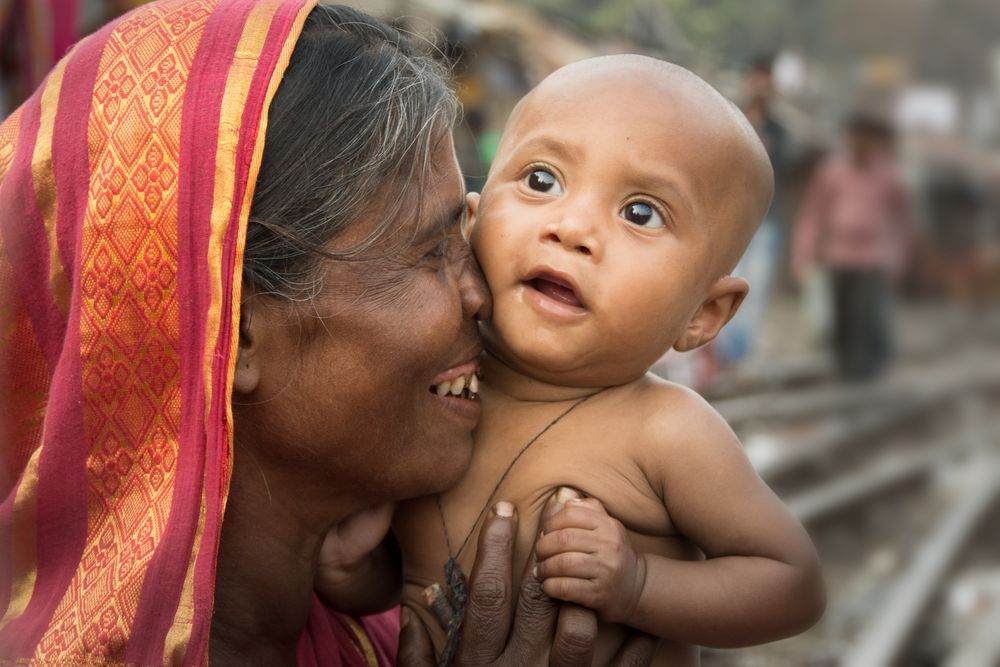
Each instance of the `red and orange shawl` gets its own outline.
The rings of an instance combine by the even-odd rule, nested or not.
[[[232,458],[231,392],[238,334],[238,309],[246,220],[263,148],[267,111],[305,19],[316,0],[165,0],[139,8],[72,47],[31,98],[0,126],[0,590],[0,665],[199,664],[206,662],[218,544]],[[373,664],[390,658],[382,648],[395,641],[394,627],[327,614],[315,603],[299,652],[302,664]]]

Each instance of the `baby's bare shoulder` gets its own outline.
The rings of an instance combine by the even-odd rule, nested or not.
[[[732,432],[728,425],[718,412],[698,393],[687,387],[661,379],[650,373],[634,384],[634,407],[643,414],[641,436],[654,440],[672,439],[678,435],[692,437],[705,436],[709,437],[725,434],[732,436]]]
[[[686,387],[647,374],[635,387],[635,407],[642,412],[642,427],[636,432],[637,458],[651,479],[662,478],[666,466],[682,466],[694,460],[722,456],[744,457],[742,446],[730,427],[718,412],[698,393]]]

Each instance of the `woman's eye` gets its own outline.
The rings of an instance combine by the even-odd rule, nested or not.
[[[446,256],[447,254],[449,244],[447,237],[434,246],[431,250],[426,253],[425,257],[429,259],[440,259]]]
[[[532,189],[537,191],[556,195],[561,194],[562,191],[557,179],[551,172],[543,169],[536,169],[529,174],[528,179],[528,186]]]
[[[628,221],[639,226],[652,229],[655,228],[660,228],[664,226],[664,222],[658,211],[651,205],[641,202],[634,202],[626,205],[621,212],[621,216]]]

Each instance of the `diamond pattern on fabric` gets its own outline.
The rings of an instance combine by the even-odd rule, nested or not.
[[[81,272],[81,346],[84,400],[87,406],[89,536],[80,566],[35,656],[55,662],[78,647],[113,660],[123,660],[126,638],[135,614],[145,568],[164,529],[171,502],[179,408],[179,314],[176,304],[177,170],[185,78],[211,5],[205,0],[179,0],[159,5],[119,24],[110,36],[99,67],[89,128],[91,186],[83,233]],[[190,38],[172,44],[169,36],[185,30]]]

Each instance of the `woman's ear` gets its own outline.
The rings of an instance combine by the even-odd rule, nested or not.
[[[469,192],[466,196],[466,200],[467,208],[465,220],[463,221],[461,230],[463,237],[467,242],[471,242],[471,235],[475,223],[480,201],[480,194],[475,192]]]
[[[255,391],[260,381],[261,375],[258,333],[255,329],[252,314],[253,299],[251,298],[242,303],[240,309],[238,352],[232,392],[236,394],[247,395]]]
[[[711,287],[707,298],[689,322],[687,328],[674,345],[675,349],[682,352],[693,350],[713,340],[725,324],[734,316],[749,290],[749,285],[743,278],[724,276],[716,281]]]

